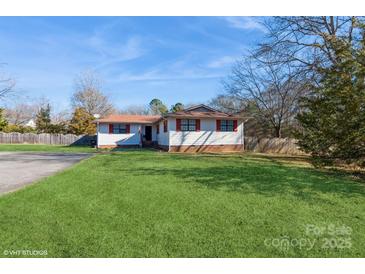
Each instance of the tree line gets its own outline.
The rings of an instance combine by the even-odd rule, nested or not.
[[[273,17],[261,22],[266,29],[266,37],[247,54],[236,62],[231,72],[223,81],[223,93],[209,101],[210,105],[228,113],[234,113],[251,118],[245,126],[245,134],[260,137],[294,137],[298,139],[301,149],[311,154],[314,163],[319,165],[342,163],[365,166],[365,17],[347,16],[326,16],[318,17],[295,16],[291,17]],[[78,134],[91,134],[95,133],[94,114],[104,116],[111,113],[148,114],[161,114],[171,111],[177,111],[184,108],[183,103],[177,103],[169,109],[160,99],[153,99],[148,106],[141,105],[129,107],[118,111],[102,91],[101,81],[91,73],[84,73],[75,80],[75,90],[71,99],[72,115],[65,119],[61,115],[56,119],[51,114],[51,106],[44,103],[38,106],[20,105],[10,109],[0,109],[0,130],[31,130],[24,123],[24,112],[32,112],[36,122],[35,132],[64,132]],[[2,77],[0,81],[0,99],[13,91],[15,83],[10,78]]]
[[[339,163],[365,165],[365,17],[345,16],[329,16],[317,17],[295,16],[293,17],[276,17],[267,19],[262,23],[268,32],[265,39],[235,64],[230,75],[223,81],[224,92],[211,101],[212,105],[226,111],[252,117],[246,128],[246,132],[260,136],[284,137],[293,136],[299,140],[299,146],[305,151],[311,154],[314,163],[320,165]]]
[[[74,82],[74,92],[70,99],[70,103],[72,110],[71,116],[67,111],[56,114],[52,112],[52,107],[46,98],[41,98],[39,102],[31,103],[21,103],[9,108],[0,108],[0,131],[7,132],[16,132],[25,133],[29,132],[38,133],[54,133],[67,134],[67,133],[79,135],[86,134],[92,135],[96,133],[96,127],[93,122],[97,113],[101,118],[113,113],[126,114],[159,115],[169,111],[173,112],[181,110],[185,107],[182,103],[173,104],[170,109],[159,99],[155,98],[146,106],[141,105],[137,106],[130,106],[119,111],[111,102],[110,98],[103,92],[102,81],[94,72],[88,71],[77,76]],[[14,92],[14,82],[9,79],[0,80],[3,85],[0,92],[0,99]],[[29,125],[29,121],[34,121],[34,125]]]

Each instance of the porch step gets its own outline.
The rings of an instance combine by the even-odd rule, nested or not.
[[[149,147],[154,148],[158,147],[158,146],[157,142],[149,141],[145,141],[142,143],[142,147]]]

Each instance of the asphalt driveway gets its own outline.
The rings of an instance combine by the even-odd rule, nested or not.
[[[93,154],[79,153],[32,153],[10,152],[0,152],[0,195],[4,193],[11,192],[40,179],[49,176],[70,166],[82,160],[91,156]]]

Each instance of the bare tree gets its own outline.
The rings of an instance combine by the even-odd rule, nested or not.
[[[67,123],[71,118],[70,111],[68,110],[62,110],[55,113],[52,113],[51,118],[52,123],[55,124]]]
[[[3,74],[0,74],[0,100],[3,99],[14,91],[15,84],[16,84],[15,80]]]
[[[228,113],[236,113],[240,112],[245,108],[246,104],[245,102],[241,100],[237,100],[237,96],[232,95],[228,94],[220,94],[214,98],[209,101],[208,104],[209,105],[214,108],[221,111]]]
[[[147,115],[151,114],[148,106],[140,105],[130,105],[125,108],[120,110],[119,113],[121,114],[125,114],[142,115]]]
[[[307,92],[308,88],[305,84],[305,80],[300,73],[288,64],[276,64],[267,59],[262,60],[252,55],[237,63],[234,67],[231,75],[225,83],[225,87],[231,96],[239,101],[241,105],[245,104],[244,109],[254,116],[257,120],[261,120],[271,126],[274,132],[274,137],[281,137],[283,125],[293,120],[299,109],[299,99]]]
[[[357,27],[365,22],[363,17],[345,16],[323,16],[319,17],[297,16],[292,17],[276,17],[269,19],[265,22],[268,32],[268,39],[260,45],[257,55],[273,54],[277,57],[275,61],[281,63],[289,63],[307,73],[307,77],[313,78],[311,79],[317,82],[316,75],[322,69],[337,63],[339,57],[331,45],[336,39],[341,38],[341,41],[345,41],[350,46],[355,46],[361,42],[361,28]]]
[[[74,83],[75,87],[75,91],[71,98],[71,104],[74,109],[79,108],[84,108],[88,113],[92,115],[97,114],[104,116],[110,114],[115,111],[113,104],[109,100],[107,96],[102,92],[102,87],[100,78],[93,72],[87,71],[77,76]]]
[[[39,106],[35,104],[18,103],[14,106],[10,108],[6,108],[6,116],[8,121],[13,124],[18,125],[22,125],[26,124],[29,120],[34,119],[38,110]]]
[[[20,126],[20,125],[24,125],[32,119],[35,119],[37,114],[41,107],[45,107],[50,101],[45,97],[35,98],[25,97],[17,98],[12,104],[5,107],[5,112],[7,120],[12,124]]]

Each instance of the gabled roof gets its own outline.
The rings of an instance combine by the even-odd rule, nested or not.
[[[217,110],[208,106],[203,104],[198,104],[200,105],[195,105],[188,108],[185,108],[184,111],[195,111],[199,109],[205,110],[208,111],[212,111],[217,112]]]
[[[207,118],[230,119],[242,119],[243,117],[236,114],[232,115],[227,113],[216,110],[208,106],[202,104],[198,105],[176,112],[171,112],[167,113],[162,116],[158,115],[117,115],[113,114],[103,118],[95,120],[95,122],[104,123],[127,123],[146,124],[157,123],[160,119],[169,117],[182,118]]]
[[[170,112],[164,115],[164,117],[174,117],[179,118],[177,117],[186,118],[224,118],[228,119],[241,118],[240,116],[236,115],[227,114],[227,113],[216,110],[210,107],[203,104],[201,104],[183,110],[181,111],[174,112]]]
[[[130,123],[145,124],[149,124],[154,123],[163,118],[159,115],[117,115],[113,114],[106,117],[99,119],[95,120],[95,122],[104,123]]]

